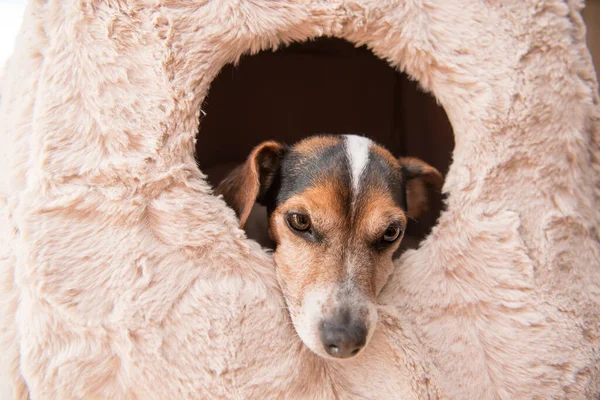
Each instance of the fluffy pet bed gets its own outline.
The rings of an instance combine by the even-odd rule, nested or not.
[[[401,399],[597,398],[600,393],[598,349],[600,342],[599,147],[597,86],[580,15],[582,1],[550,0],[510,1],[349,1],[177,1],[151,2],[32,0],[3,84],[0,118],[0,240],[2,364],[7,391],[1,398],[163,399],[176,398],[336,398]],[[320,36],[333,36],[368,46],[375,54],[406,73],[434,95],[446,111],[456,136],[453,160],[445,179],[446,209],[419,249],[406,251],[380,298],[379,326],[365,353],[349,362],[327,362],[310,353],[295,335],[276,282],[271,257],[238,229],[235,214],[212,191],[194,158],[201,104],[219,70],[242,55]]]

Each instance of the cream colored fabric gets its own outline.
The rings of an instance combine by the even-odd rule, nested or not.
[[[13,398],[51,399],[312,398],[424,399],[595,398],[600,392],[598,359],[600,298],[598,99],[596,78],[584,40],[585,29],[580,16],[581,1],[533,0],[476,1],[472,0],[172,1],[153,2],[33,0],[3,82],[0,118],[0,252],[2,360]],[[456,148],[444,190],[448,193],[447,210],[420,249],[405,254],[380,298],[380,324],[365,354],[349,362],[326,362],[307,351],[292,329],[274,276],[271,258],[237,229],[234,213],[212,194],[193,158],[200,106],[217,71],[244,53],[328,34],[369,46],[378,55],[414,77],[443,104],[456,134]]]

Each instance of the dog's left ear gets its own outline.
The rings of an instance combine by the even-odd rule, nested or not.
[[[428,208],[427,184],[440,191],[443,184],[443,178],[438,170],[418,158],[410,157],[401,157],[398,159],[402,169],[402,176],[406,183],[406,192],[408,213],[411,217],[416,218],[426,212]]]
[[[276,174],[280,167],[281,159],[284,153],[285,149],[283,145],[274,141],[267,141],[260,144],[254,148],[244,164],[236,168],[219,184],[215,190],[216,195],[223,195],[225,202],[235,210],[240,222],[240,228],[244,226],[257,199],[265,193],[273,182]]]

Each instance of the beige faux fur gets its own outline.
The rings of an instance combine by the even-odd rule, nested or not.
[[[12,392],[1,399],[126,399],[233,398],[504,399],[597,398],[600,394],[599,354],[600,248],[599,241],[600,177],[597,85],[577,0],[328,0],[98,1],[32,0],[1,91],[0,132],[0,251],[2,366]],[[373,52],[414,77],[442,103],[457,135],[454,159],[446,180],[447,210],[420,249],[405,254],[380,298],[380,323],[365,354],[349,362],[323,361],[304,348],[292,328],[274,277],[272,259],[238,229],[234,212],[212,194],[194,160],[199,111],[212,79],[226,63],[237,61],[242,54],[327,34],[370,46]]]

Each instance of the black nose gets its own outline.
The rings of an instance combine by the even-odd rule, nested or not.
[[[347,358],[356,355],[365,344],[367,333],[366,327],[364,323],[351,323],[348,321],[340,322],[335,319],[323,321],[320,327],[320,337],[323,345],[328,354],[337,358]]]

